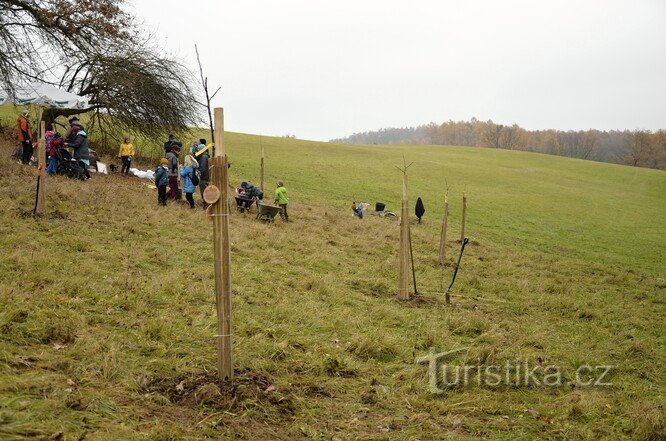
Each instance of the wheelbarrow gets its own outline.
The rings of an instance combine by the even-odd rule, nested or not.
[[[281,211],[281,207],[278,206],[268,205],[261,203],[257,203],[258,211],[257,215],[257,219],[263,220],[267,222],[274,222],[275,216]]]
[[[253,204],[255,200],[254,198],[249,198],[241,196],[237,194],[236,193],[235,197],[237,208],[241,213],[245,212],[247,210],[249,211],[250,208]]]

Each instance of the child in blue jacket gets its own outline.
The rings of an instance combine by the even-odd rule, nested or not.
[[[167,196],[168,172],[168,160],[165,158],[161,158],[160,164],[155,171],[155,184],[158,190],[158,204],[166,207]]]
[[[198,184],[198,177],[196,176],[198,165],[197,160],[190,154],[185,157],[185,165],[180,171],[180,175],[183,179],[183,190],[186,195],[186,199],[190,205],[191,209],[195,208],[195,202],[194,204],[193,194],[196,190],[196,184]],[[197,181],[195,185],[195,180]]]

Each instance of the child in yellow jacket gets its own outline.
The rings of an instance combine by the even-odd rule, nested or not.
[[[128,175],[130,167],[132,157],[135,153],[133,146],[130,142],[129,138],[126,137],[120,147],[119,151],[118,156],[122,161],[121,175]]]

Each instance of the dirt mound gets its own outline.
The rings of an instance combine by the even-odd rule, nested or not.
[[[207,373],[183,375],[175,377],[153,379],[143,389],[149,393],[158,393],[168,398],[172,403],[188,407],[205,406],[224,411],[232,411],[250,403],[275,406],[282,415],[292,415],[296,412],[290,391],[283,388],[278,389],[267,375],[246,370],[236,370],[232,381],[220,381],[216,373],[211,372]]]

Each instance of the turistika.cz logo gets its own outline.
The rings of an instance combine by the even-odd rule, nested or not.
[[[436,353],[432,348],[429,354],[416,359],[416,364],[427,364],[429,390],[434,394],[442,394],[446,389],[472,386],[494,388],[507,387],[511,388],[558,387],[574,385],[578,387],[608,387],[613,385],[608,379],[614,366],[606,365],[581,365],[576,368],[574,374],[570,377],[557,365],[544,365],[531,363],[527,360],[508,360],[500,364],[475,364],[449,365],[444,363],[446,358],[455,354],[469,350],[465,348],[446,352]]]

